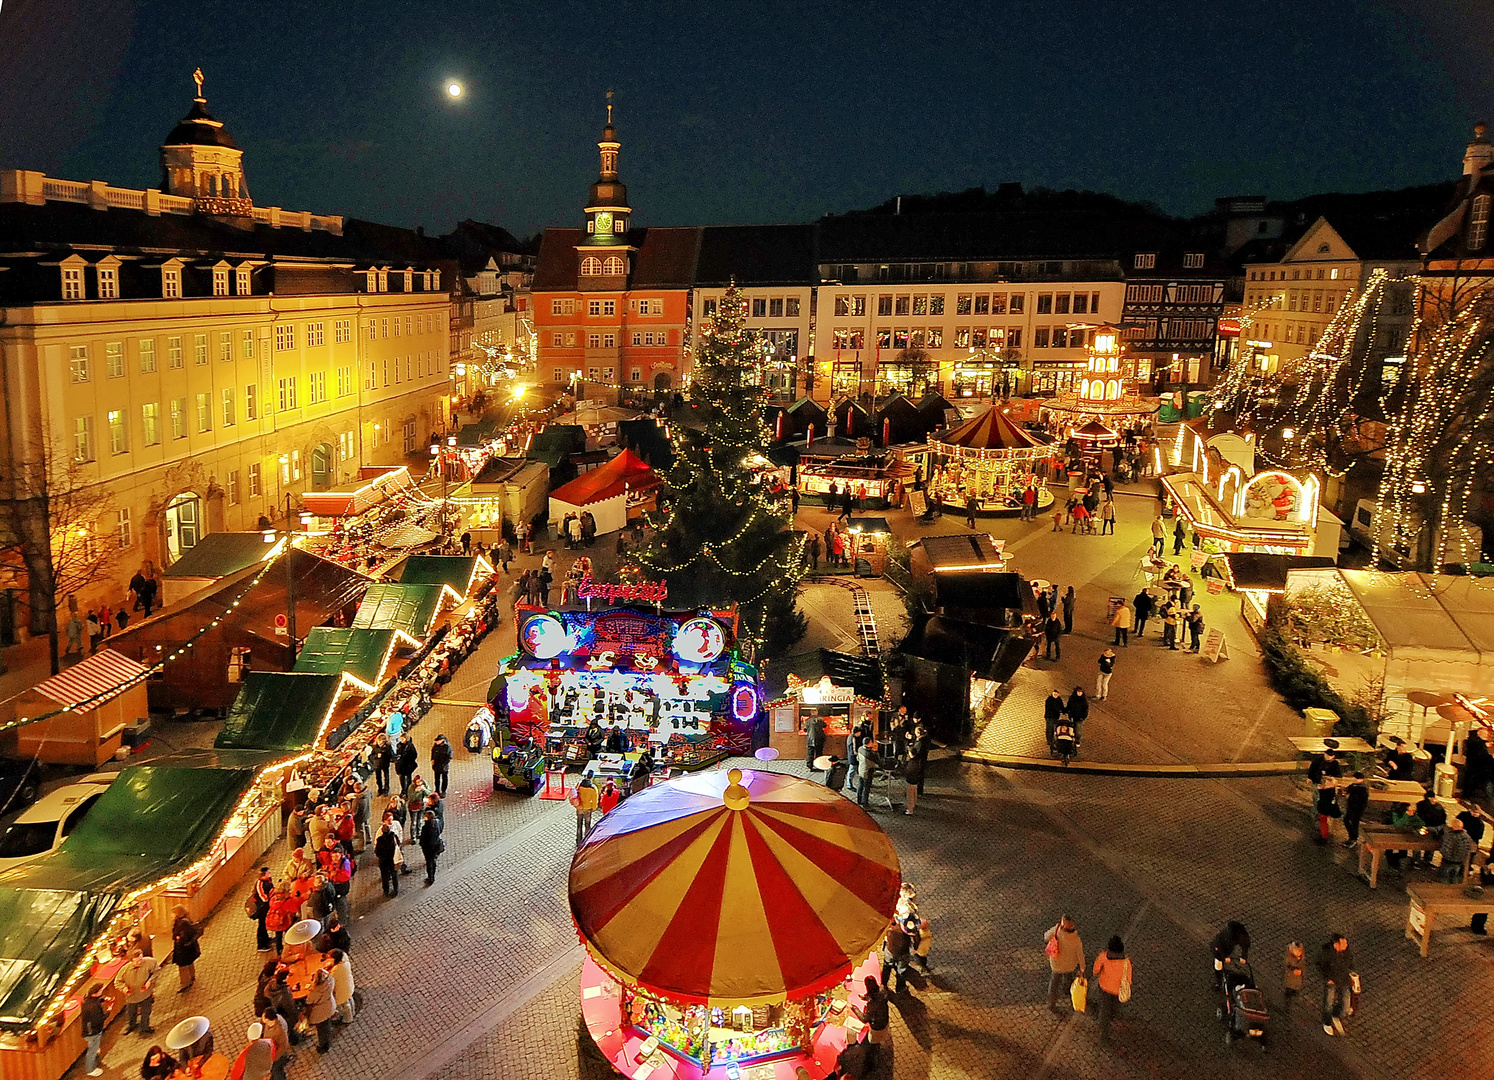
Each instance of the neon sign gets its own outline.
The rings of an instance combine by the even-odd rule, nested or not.
[[[754,717],[757,711],[757,696],[755,691],[751,686],[739,685],[733,692],[731,698],[732,715],[739,721],[746,721]]]
[[[693,663],[709,663],[721,655],[725,647],[725,635],[720,624],[709,618],[700,617],[688,620],[679,629],[674,640],[673,651],[680,660]]]
[[[579,585],[577,596],[582,599],[600,599],[608,602],[627,601],[641,601],[653,603],[661,603],[667,598],[668,592],[667,582],[645,582],[634,584],[595,584],[588,573],[582,579]]]

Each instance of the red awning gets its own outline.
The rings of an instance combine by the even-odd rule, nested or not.
[[[86,702],[92,707],[101,704],[120,693],[127,684],[145,675],[149,669],[113,650],[104,649],[94,655],[35,686],[36,691],[69,709],[74,708]]]
[[[577,507],[602,501],[620,494],[627,488],[635,490],[652,486],[659,482],[653,470],[630,450],[625,449],[605,465],[586,473],[552,492],[551,498]]]

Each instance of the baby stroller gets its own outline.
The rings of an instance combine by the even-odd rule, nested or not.
[[[1060,758],[1062,763],[1065,767],[1071,759],[1077,758],[1078,742],[1075,728],[1065,720],[1061,720],[1056,724],[1050,743],[1050,752],[1052,756]]]
[[[1252,971],[1248,962],[1235,956],[1223,961],[1221,972],[1223,1000],[1215,1015],[1226,1024],[1225,1044],[1228,1049],[1236,1039],[1256,1039],[1264,1053],[1267,1046],[1267,1026],[1269,1015],[1264,996],[1256,987]]]

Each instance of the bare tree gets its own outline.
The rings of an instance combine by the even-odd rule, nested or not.
[[[100,521],[113,505],[107,485],[96,480],[92,463],[77,459],[72,447],[60,448],[45,424],[39,423],[30,440],[12,439],[11,450],[24,453],[20,460],[13,459],[4,481],[4,499],[0,506],[0,566],[26,574],[30,632],[48,635],[51,673],[59,672],[59,611],[76,611],[76,594],[112,576],[119,551],[116,535],[100,532]]]

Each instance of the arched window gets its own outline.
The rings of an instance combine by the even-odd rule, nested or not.
[[[618,256],[614,256],[606,258],[603,272],[605,276],[623,276],[626,272],[626,268],[624,259]]]
[[[1478,251],[1483,249],[1487,241],[1490,211],[1491,197],[1485,194],[1474,198],[1471,210],[1467,246],[1469,251]]]
[[[601,276],[602,272],[602,264],[601,260],[595,257],[587,257],[582,260],[580,271],[581,275],[587,277]]]
[[[1120,384],[1118,380],[1111,380],[1107,383],[1106,390],[1106,398],[1112,400],[1117,399],[1120,395]]]
[[[613,150],[603,150],[601,156],[601,161],[602,171],[606,173],[612,173],[616,171],[617,165],[617,152]]]

